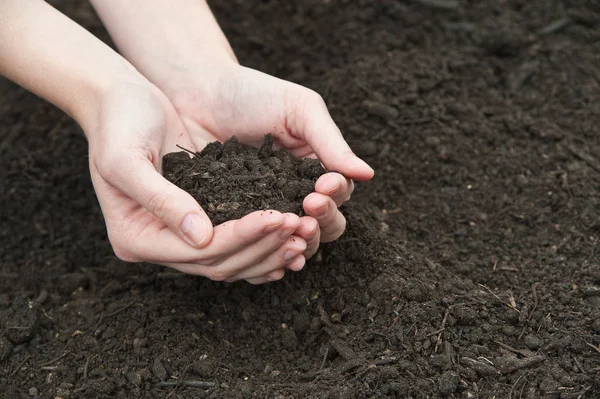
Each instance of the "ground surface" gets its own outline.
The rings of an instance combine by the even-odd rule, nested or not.
[[[595,0],[493,1],[430,0],[332,1],[237,1],[215,3],[216,12],[244,64],[307,85],[322,93],[351,144],[378,171],[374,182],[359,185],[348,209],[349,231],[336,243],[326,246],[303,271],[276,284],[258,287],[219,284],[148,265],[128,265],[116,260],[110,249],[87,171],[86,142],[72,121],[48,105],[12,85],[0,81],[0,316],[3,326],[0,342],[0,397],[7,398],[35,397],[92,398],[402,398],[600,398],[600,188],[600,7]],[[107,37],[86,3],[62,8],[96,34]]]

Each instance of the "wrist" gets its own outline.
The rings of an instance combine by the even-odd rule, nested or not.
[[[102,114],[108,102],[115,98],[116,93],[125,91],[127,87],[148,87],[152,86],[133,66],[120,56],[116,56],[109,65],[105,64],[93,70],[89,70],[87,74],[80,79],[79,91],[68,100],[64,109],[70,116],[74,118],[84,131],[85,135],[89,140],[92,133],[96,131],[101,121]]]
[[[168,2],[161,0],[91,0],[93,5],[120,51],[146,78],[168,94],[172,92],[172,88],[180,86],[186,77],[201,77],[202,73],[209,74],[213,71],[237,64],[237,60],[230,45],[218,24],[205,0],[179,0],[176,8]],[[187,80],[186,84],[194,84],[195,82]]]
[[[240,66],[236,59],[223,56],[217,56],[212,52],[204,57],[200,56],[177,63],[165,64],[156,69],[155,73],[148,78],[171,100],[176,109],[187,103],[194,103],[198,104],[210,100],[221,85],[225,84],[225,80],[232,78]]]

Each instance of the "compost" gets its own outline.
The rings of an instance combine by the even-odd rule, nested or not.
[[[315,181],[325,172],[319,160],[310,158],[299,159],[283,149],[273,150],[273,136],[267,133],[263,144],[259,149],[238,142],[235,136],[223,143],[217,142],[210,143],[199,153],[184,151],[167,154],[163,158],[163,174],[168,180],[189,193],[197,200],[215,225],[231,220],[240,218],[254,211],[271,209],[303,215],[303,199],[315,190]]]
[[[280,282],[259,286],[217,283],[156,266],[126,264],[114,258],[89,177],[86,141],[75,123],[54,108],[12,84],[0,81],[0,393],[5,398],[515,398],[600,398],[600,46],[600,6],[597,1],[456,0],[302,1],[241,0],[211,3],[242,64],[307,86],[322,94],[351,147],[377,170],[374,181],[359,184],[347,208],[348,230],[338,241],[323,246],[300,273],[290,273]],[[104,40],[108,37],[86,2],[51,2]]]

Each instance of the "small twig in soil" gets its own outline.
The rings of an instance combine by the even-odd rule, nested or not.
[[[216,387],[218,383],[208,381],[187,380],[183,381],[162,381],[156,384],[156,387],[174,387],[183,386],[187,387],[196,388],[206,389]]]
[[[20,362],[14,370],[10,373],[9,378],[12,378],[21,368],[29,359],[31,355],[27,354],[24,359]]]
[[[355,352],[346,344],[347,343],[338,339],[332,338],[331,338],[329,342],[332,348],[336,350],[336,351],[340,356],[346,360],[351,360],[356,358],[357,356]]]
[[[320,367],[318,371],[321,371],[323,368],[326,362],[327,357],[329,352],[329,347],[327,347],[324,355],[323,360]]]
[[[514,353],[521,355],[525,357],[530,357],[533,355],[532,354],[525,350],[516,349],[500,341],[495,340],[494,342],[503,348]]]
[[[444,327],[443,329],[439,329],[432,332],[426,335],[428,337],[430,337],[438,334],[444,331],[445,329]]]
[[[381,365],[385,365],[393,363],[397,361],[398,359],[394,357],[389,358],[379,359],[372,362],[372,364],[376,365],[377,366]]]
[[[595,350],[599,353],[600,353],[600,347],[598,346],[596,346],[591,343],[586,342],[586,344]]]
[[[591,262],[594,257],[595,253],[595,249],[598,241],[598,238],[596,238],[593,242],[591,251],[587,261],[588,265]]]
[[[442,335],[446,324],[450,309],[446,309],[446,311],[443,318],[440,329],[440,331],[437,338],[436,344],[434,349],[434,353],[437,353],[437,351],[442,339]]]
[[[188,149],[177,144],[176,147],[183,150],[184,151],[189,153],[194,156],[195,158],[197,154],[194,152]]]
[[[447,10],[450,10],[458,8],[459,6],[458,2],[454,0],[413,0],[418,3],[419,3],[424,6],[431,8],[435,8]]]
[[[503,360],[501,364],[497,364],[497,365],[500,370],[505,373],[511,373],[515,371],[523,368],[527,368],[538,364],[543,362],[546,360],[546,356],[542,355],[535,355],[520,359],[515,357],[511,357]],[[497,360],[498,363],[501,360]]]
[[[335,330],[335,328],[329,317],[322,306],[322,305],[318,304],[317,310],[320,316],[320,320],[322,324],[331,329]]]
[[[573,359],[575,363],[581,372],[585,374],[587,373],[575,356],[573,356]]]
[[[114,316],[122,312],[130,307],[138,301],[136,300],[133,301],[121,308],[105,316],[105,318],[109,318]]]
[[[355,358],[350,360],[349,360],[344,363],[340,366],[338,367],[336,371],[341,374],[361,366],[364,362],[364,360],[360,358]],[[371,365],[372,367],[376,367],[377,366]]]
[[[586,163],[591,167],[598,172],[600,172],[600,166],[594,157],[591,156],[587,154],[577,150],[574,146],[570,145],[565,145],[564,148],[565,148],[575,156]]]
[[[405,334],[404,335],[404,336],[408,336],[413,327],[417,326],[415,321],[407,330]],[[415,329],[415,336],[416,334],[416,327]]]
[[[499,371],[493,366],[486,363],[482,362],[466,357],[461,357],[460,360],[460,364],[473,370],[482,375],[495,376],[499,374]]]
[[[84,366],[83,374],[83,378],[84,380],[87,379],[88,370],[90,362],[98,356],[98,354],[95,354],[95,355],[88,357]]]
[[[532,289],[534,300],[534,305],[531,311],[528,316],[527,320],[529,321],[537,308],[538,304],[538,298],[536,290],[536,287],[540,284],[537,282],[532,285]]]
[[[548,35],[558,31],[568,25],[571,21],[568,17],[564,17],[551,23],[541,30],[540,30],[539,34],[542,35]]]
[[[522,375],[518,377],[516,381],[512,386],[509,392],[509,399],[512,399],[512,394],[515,388],[519,382],[527,373],[523,373]]]
[[[518,312],[519,314],[520,312],[520,310],[519,310],[510,303],[506,303],[496,294],[489,288],[486,286],[482,284],[477,284],[480,286],[485,289],[495,298],[501,303]]]
[[[378,367],[374,364],[370,364],[363,369],[357,372],[353,379],[350,381],[354,382],[355,381],[371,370],[375,369]]]
[[[40,367],[45,367],[50,365],[60,360],[68,355],[70,353],[67,351],[60,356],[48,362],[41,365]]]
[[[409,125],[418,125],[427,123],[431,121],[432,119],[428,117],[421,117],[423,118],[418,118],[401,120],[397,120],[392,122],[388,120],[388,124],[393,127],[397,129],[398,129],[402,126]]]

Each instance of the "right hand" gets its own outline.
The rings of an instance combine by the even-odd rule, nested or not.
[[[303,268],[305,259],[302,255],[307,246],[305,239],[293,234],[301,224],[299,216],[275,211],[257,211],[238,220],[233,220],[213,228],[209,218],[194,198],[165,179],[159,172],[163,155],[177,150],[176,144],[194,150],[208,144],[191,139],[169,100],[153,85],[141,79],[123,83],[104,94],[94,121],[82,124],[89,140],[91,177],[104,215],[110,241],[116,254],[120,259],[131,262],[147,262],[165,265],[187,273],[205,276],[213,280],[232,281],[243,279],[256,284],[282,279],[285,269],[297,271]]]

